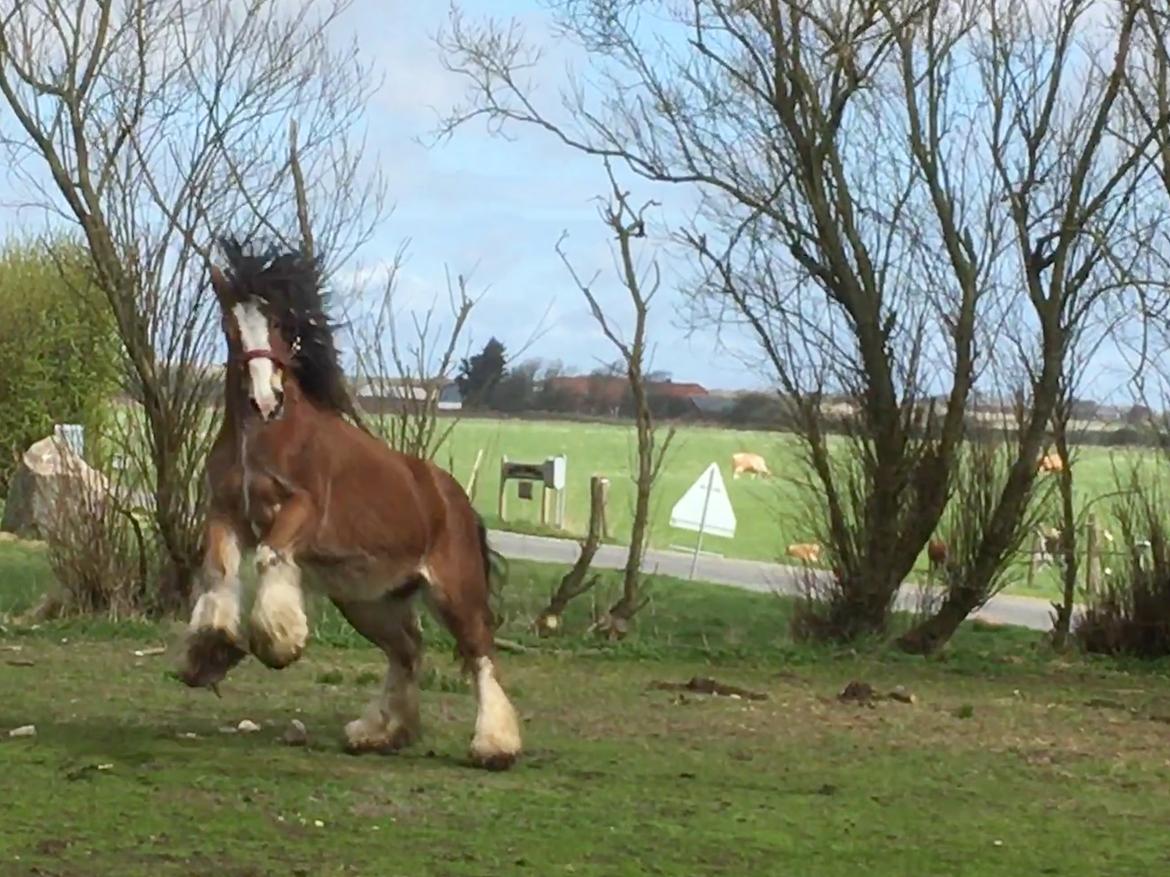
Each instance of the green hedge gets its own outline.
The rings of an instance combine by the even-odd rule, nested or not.
[[[85,424],[91,433],[108,406],[116,386],[119,360],[119,341],[100,291],[89,285],[87,250],[75,241],[60,239],[50,243],[9,240],[0,246],[0,493],[5,491],[20,454],[33,442],[51,433],[54,423],[73,422]]]

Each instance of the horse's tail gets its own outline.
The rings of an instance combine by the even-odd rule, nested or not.
[[[493,628],[498,628],[503,619],[503,585],[507,581],[509,568],[506,558],[499,552],[490,547],[487,536],[487,528],[481,516],[475,512],[476,529],[489,596],[489,610]]]

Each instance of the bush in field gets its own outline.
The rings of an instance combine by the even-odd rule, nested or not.
[[[88,264],[84,249],[72,242],[61,240],[48,245],[12,241],[0,246],[0,492],[5,491],[19,455],[33,442],[50,433],[55,422],[94,423],[116,386],[118,341],[106,312],[101,309],[87,282]]]
[[[1114,503],[1113,514],[1118,523],[1120,543],[1126,549],[1110,561],[1112,572],[1086,600],[1085,608],[1074,629],[1075,639],[1085,651],[1107,654],[1126,654],[1144,658],[1157,658],[1170,655],[1170,531],[1167,526],[1170,514],[1166,495],[1157,487],[1162,478],[1151,478],[1148,469],[1135,469],[1125,481],[1118,479],[1119,499]]]

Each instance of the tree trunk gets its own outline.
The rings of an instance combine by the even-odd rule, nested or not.
[[[934,654],[949,641],[978,601],[978,595],[975,591],[964,588],[950,593],[936,613],[907,632],[896,643],[903,652],[924,656]]]
[[[1034,395],[1030,417],[1021,437],[1018,454],[982,539],[976,560],[963,582],[953,587],[936,616],[925,620],[898,639],[898,646],[909,653],[929,654],[942,647],[966,617],[991,597],[993,580],[1018,535],[1032,491],[1037,469],[1037,458],[1042,445],[1045,431],[1059,402],[1059,385],[1063,363],[1063,340],[1050,323],[1043,326],[1045,355],[1043,369],[1034,384]]]
[[[644,554],[648,524],[649,506],[651,487],[649,480],[640,474],[637,489],[633,521],[627,558],[623,573],[623,592],[621,598],[610,608],[609,613],[612,617],[629,620],[642,606],[640,595],[642,558]]]
[[[608,610],[611,618],[629,620],[645,604],[640,600],[641,570],[647,533],[651,491],[654,477],[653,454],[653,427],[640,371],[631,377],[637,423],[638,469],[636,480],[636,496],[629,548],[623,576],[623,592],[621,598]]]
[[[1054,620],[1053,643],[1055,648],[1063,649],[1067,644],[1071,629],[1071,620],[1075,599],[1076,583],[1079,570],[1077,561],[1076,548],[1077,539],[1075,510],[1073,500],[1073,474],[1071,470],[1065,425],[1061,424],[1057,431],[1056,442],[1058,454],[1063,465],[1059,475],[1059,486],[1062,510],[1062,524],[1060,549],[1063,559],[1062,567],[1063,591],[1061,604],[1053,604],[1057,614]]]
[[[606,481],[602,476],[592,476],[590,487],[590,513],[587,537],[580,545],[581,549],[578,559],[570,570],[564,575],[546,607],[536,616],[535,627],[543,635],[559,629],[561,617],[569,602],[592,588],[597,583],[597,576],[586,579],[593,559],[601,543]]]

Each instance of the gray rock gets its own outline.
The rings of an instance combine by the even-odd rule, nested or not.
[[[35,443],[23,454],[19,465],[10,482],[0,529],[28,539],[45,539],[53,530],[67,501],[73,509],[94,509],[109,495],[110,485],[104,475],[91,467],[59,438],[50,436]]]
[[[288,727],[284,733],[282,739],[285,744],[291,746],[303,746],[307,745],[308,737],[306,726],[299,719],[292,719]]]

